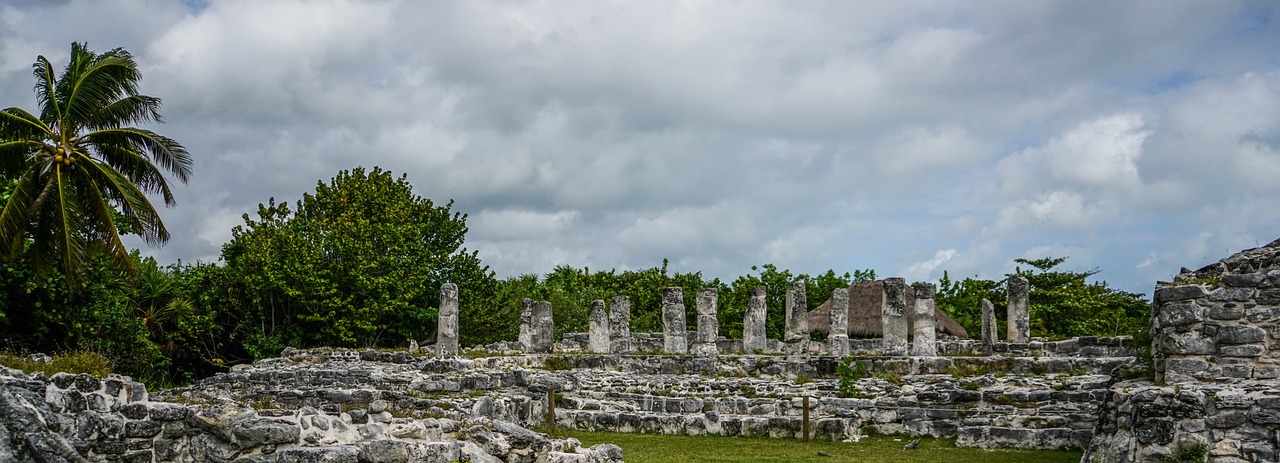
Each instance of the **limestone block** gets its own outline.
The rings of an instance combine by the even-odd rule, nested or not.
[[[630,330],[631,306],[628,296],[615,296],[611,299],[610,314],[610,352],[616,354],[630,354],[633,350],[632,338]]]
[[[441,289],[440,303],[438,312],[437,335],[437,355],[443,357],[454,356],[458,355],[459,339],[458,324],[459,310],[458,287],[452,283],[445,283]]]
[[[764,286],[751,291],[744,316],[743,349],[745,354],[763,353],[767,349],[766,324],[766,294]]]
[[[994,310],[994,305],[988,300],[984,298],[980,302],[981,318],[981,335],[982,351],[983,355],[988,356],[993,355],[993,344],[998,341],[997,326],[997,321]]]
[[[807,307],[807,301],[805,291],[805,286],[803,282],[793,282],[788,285],[785,301],[785,321],[784,342],[788,354],[803,353],[803,346],[809,339],[809,333]]]
[[[1177,303],[1165,304],[1158,308],[1157,321],[1159,327],[1180,326],[1202,321],[1204,312],[1204,308],[1193,302],[1181,302]]]
[[[1189,355],[1212,355],[1217,351],[1217,347],[1212,339],[1206,338],[1194,332],[1185,333],[1165,332],[1160,339],[1160,351],[1168,354]]]
[[[1028,342],[1030,337],[1029,318],[1029,281],[1024,277],[1015,275],[1007,279],[1007,294],[1008,298],[1007,311],[1007,338],[1009,342],[1023,343]]]
[[[670,354],[684,354],[688,352],[687,345],[688,341],[686,336],[687,328],[685,307],[683,301],[683,290],[678,287],[668,287],[662,289],[662,318],[664,326],[663,351]]]
[[[1267,333],[1261,328],[1249,325],[1229,325],[1220,327],[1217,331],[1216,336],[1216,342],[1223,344],[1243,344],[1264,342]]]
[[[709,357],[718,355],[718,349],[716,343],[719,336],[717,311],[718,297],[718,291],[714,288],[705,288],[698,291],[696,300],[697,322],[697,330],[693,352],[695,356]]]
[[[591,309],[589,323],[589,333],[588,350],[597,353],[610,353],[610,324],[609,315],[605,308],[605,302],[602,300],[595,300],[591,302]]]
[[[903,356],[907,354],[908,342],[908,336],[906,316],[906,284],[903,278],[893,277],[884,280],[881,317],[884,355],[893,356]]]
[[[1241,302],[1250,300],[1253,296],[1254,292],[1254,288],[1230,288],[1222,287],[1211,291],[1208,295],[1208,300],[1216,302]]]
[[[553,309],[551,303],[547,301],[539,301],[532,304],[532,318],[531,341],[530,352],[537,353],[548,353],[552,352],[554,341]]]
[[[1195,285],[1182,285],[1180,286],[1165,286],[1158,288],[1155,292],[1154,303],[1159,304],[1199,298],[1207,296],[1207,292],[1205,286]]]
[[[935,329],[936,319],[936,310],[934,300],[935,286],[931,283],[918,283],[913,285],[915,300],[913,314],[913,329],[911,349],[911,354],[915,356],[937,356],[936,333]]]
[[[848,328],[849,292],[847,287],[833,289],[830,307],[830,329],[828,339],[828,354],[837,357],[843,357],[849,355]]]

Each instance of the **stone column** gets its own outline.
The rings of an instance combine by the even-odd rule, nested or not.
[[[1029,330],[1029,282],[1024,276],[1012,276],[1007,279],[1007,338],[1009,342],[1024,343],[1028,342],[1030,337]]]
[[[629,325],[630,321],[630,302],[628,296],[614,296],[611,301],[609,324],[610,322],[610,353],[617,354],[629,354],[633,352],[632,342]]]
[[[716,342],[719,336],[718,329],[718,318],[717,314],[718,292],[716,288],[703,288],[698,291],[696,300],[697,320],[697,331],[692,353],[696,356],[708,357],[717,356],[719,352]]]
[[[588,339],[588,351],[596,353],[609,353],[610,349],[610,326],[609,315],[605,308],[605,304],[603,300],[593,300],[591,304]]]
[[[827,337],[829,354],[836,357],[843,357],[849,355],[848,323],[849,292],[847,286],[833,290],[830,307],[830,333]]]
[[[443,357],[457,355],[459,344],[458,335],[459,299],[457,286],[452,283],[445,283],[441,289],[441,298],[438,312],[437,337],[437,355]]]
[[[937,356],[936,330],[935,331],[936,319],[934,296],[935,292],[935,285],[931,283],[917,283],[913,285],[914,291],[914,302],[912,348],[911,355],[916,356]]]
[[[906,356],[908,349],[908,327],[906,315],[906,296],[907,286],[904,279],[899,277],[894,277],[883,280],[883,296],[881,321],[884,351],[885,356]]]
[[[784,349],[787,354],[801,354],[805,352],[805,348],[810,340],[807,316],[807,302],[804,282],[793,282],[788,285],[785,302],[785,318]]]
[[[743,343],[744,354],[752,354],[763,353],[767,348],[766,325],[767,312],[766,307],[766,291],[764,287],[759,287],[751,291],[744,316]]]
[[[533,307],[532,340],[531,352],[536,353],[552,353],[554,344],[554,330],[552,308],[552,304],[547,301],[540,301],[535,303]]]
[[[524,298],[521,303],[520,324],[518,338],[518,342],[522,350],[528,352],[532,352],[533,344],[533,317],[535,301],[529,298]]]
[[[988,299],[981,299],[981,331],[982,353],[985,357],[994,354],[993,345],[997,340],[997,321],[995,317],[994,305]]]
[[[662,290],[662,314],[664,326],[664,352],[671,354],[687,354],[687,329],[685,309],[683,298],[682,288],[676,287],[667,287]]]

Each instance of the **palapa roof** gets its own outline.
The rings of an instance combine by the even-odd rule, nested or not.
[[[864,282],[854,282],[849,287],[849,297],[848,336],[853,337],[878,337],[882,335],[881,318],[883,295],[883,280]],[[830,334],[830,299],[808,313],[808,324],[811,330]],[[935,308],[936,324],[936,332],[964,338],[968,337],[966,330],[944,312]],[[914,291],[907,290],[906,294],[908,313],[914,305]],[[907,315],[908,331],[913,329],[913,317]]]

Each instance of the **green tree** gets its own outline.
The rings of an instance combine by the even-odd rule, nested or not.
[[[1040,259],[1015,259],[1016,263],[1029,266],[1026,270],[1020,264],[1010,276],[1019,275],[1027,278],[1029,283],[1029,310],[1031,335],[1053,338],[1090,335],[1109,336],[1138,334],[1146,329],[1150,306],[1143,295],[1110,288],[1105,281],[1089,283],[1088,279],[1100,272],[1096,269],[1083,272],[1054,270],[1066,261],[1065,257],[1047,257]],[[1007,308],[1007,280],[997,281],[968,278],[958,282],[953,281],[945,271],[938,285],[935,303],[973,335],[980,332],[981,317],[979,305],[982,298],[990,300],[996,308],[997,329],[1003,329]]]
[[[245,225],[234,228],[232,241],[223,247],[222,256],[230,273],[239,276],[246,300],[238,305],[242,322],[238,329],[254,357],[273,354],[286,345],[404,345],[410,340],[433,336],[441,284],[452,281],[459,286],[462,301],[482,299],[481,290],[488,290],[493,274],[480,265],[477,255],[461,247],[467,230],[464,214],[451,212],[452,202],[442,207],[414,194],[407,179],[375,167],[371,172],[361,168],[341,172],[327,183],[319,182],[314,194],[305,194],[292,210],[287,203],[260,205],[257,220],[244,215]]]
[[[23,253],[30,237],[29,255],[37,271],[44,273],[58,266],[70,281],[82,273],[89,246],[99,242],[116,262],[130,268],[129,252],[119,238],[121,232],[137,233],[148,245],[163,245],[170,235],[146,194],[157,194],[169,207],[175,203],[165,172],[185,183],[191,172],[191,160],[185,148],[172,139],[133,125],[161,120],[161,99],[137,93],[141,75],[130,53],[118,48],[100,54],[89,51],[84,43],[72,43],[69,63],[58,77],[50,60],[40,55],[34,65],[35,91],[40,107],[38,116],[14,106],[0,111],[0,177],[17,180],[0,214],[0,242],[11,255]]]

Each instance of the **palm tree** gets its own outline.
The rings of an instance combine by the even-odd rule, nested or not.
[[[57,266],[72,280],[80,273],[88,246],[100,244],[127,269],[135,270],[119,234],[136,233],[150,246],[166,243],[170,235],[146,194],[158,194],[168,207],[175,204],[164,170],[186,184],[193,164],[185,148],[174,140],[132,125],[161,120],[161,99],[137,93],[141,76],[133,57],[120,47],[98,55],[81,43],[72,44],[69,64],[57,78],[51,61],[40,55],[34,64],[35,92],[40,106],[39,117],[15,106],[0,111],[0,178],[13,182],[12,191],[0,214],[0,244],[13,256],[28,250],[36,270],[45,271]]]

